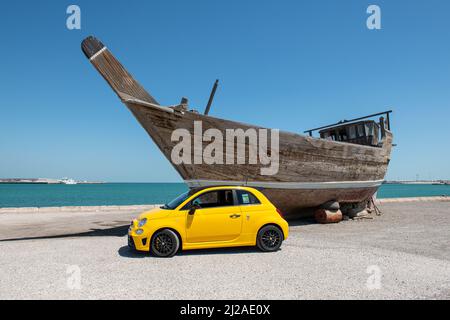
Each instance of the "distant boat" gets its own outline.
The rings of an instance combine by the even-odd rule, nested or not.
[[[337,201],[341,203],[361,203],[367,201],[378,189],[384,179],[390,159],[393,136],[390,130],[389,111],[355,119],[342,121],[332,125],[306,131],[309,136],[283,131],[279,131],[279,149],[268,148],[269,153],[279,152],[279,171],[274,175],[260,175],[263,164],[238,163],[234,164],[174,163],[171,159],[171,152],[177,144],[170,138],[175,129],[182,129],[195,136],[195,122],[203,123],[203,131],[210,129],[217,129],[226,137],[226,129],[265,129],[257,126],[213,117],[208,115],[211,100],[215,91],[215,85],[204,114],[188,109],[187,99],[182,99],[180,104],[175,106],[162,106],[142,87],[101,42],[93,37],[88,37],[82,43],[82,50],[86,56],[136,118],[190,188],[195,188],[218,185],[244,185],[262,188],[262,192],[280,209],[286,214],[298,214],[300,209],[319,206],[329,201]],[[289,118],[289,106],[274,105],[274,112],[284,112]],[[245,144],[246,150],[254,149],[258,150],[258,146],[246,139]],[[368,119],[385,114],[386,118],[380,117],[378,122]],[[313,137],[312,132],[319,131],[320,138]],[[209,143],[201,140],[203,150]],[[239,155],[234,148],[234,160]],[[223,151],[227,147],[224,142]]]
[[[61,182],[62,184],[71,185],[76,185],[77,183],[78,182],[73,179],[65,178],[63,178],[62,180],[61,178]]]

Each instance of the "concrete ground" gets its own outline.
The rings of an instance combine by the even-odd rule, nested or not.
[[[435,202],[387,203],[380,205],[383,215],[370,220],[347,221],[331,225],[319,225],[307,220],[290,221],[290,237],[277,253],[262,253],[252,248],[240,248],[184,252],[170,259],[159,259],[146,254],[133,253],[125,246],[128,221],[139,212],[130,211],[9,213],[0,213],[0,299],[431,299],[450,299],[450,201]]]

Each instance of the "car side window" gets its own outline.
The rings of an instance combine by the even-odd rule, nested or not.
[[[261,203],[256,196],[255,196],[250,192],[242,190],[237,190],[237,194],[238,202],[240,205],[252,205],[259,204]]]
[[[202,208],[211,208],[218,207],[233,206],[235,205],[233,197],[233,190],[217,190],[215,191],[205,192],[191,201],[192,205],[196,205]]]

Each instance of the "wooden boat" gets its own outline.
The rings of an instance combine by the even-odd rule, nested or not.
[[[390,131],[389,115],[390,111],[307,131],[309,137],[280,130],[278,151],[270,148],[270,152],[279,152],[279,169],[277,175],[261,175],[262,164],[209,164],[176,164],[171,161],[171,153],[177,142],[171,141],[172,132],[176,129],[184,128],[195,136],[194,122],[201,121],[203,131],[214,128],[222,131],[239,128],[246,130],[250,128],[262,129],[261,127],[218,118],[188,110],[186,98],[177,106],[162,106],[139,84],[133,78],[100,41],[92,37],[88,37],[82,43],[82,49],[86,56],[140,123],[190,188],[194,188],[215,185],[244,185],[260,187],[268,198],[279,208],[287,214],[300,213],[302,208],[317,207],[329,201],[337,201],[341,203],[360,203],[369,199],[383,182],[390,159],[392,144],[392,135]],[[386,113],[386,119],[381,117],[379,123],[368,119]],[[311,133],[321,129],[319,138],[313,137]],[[254,148],[249,140],[245,140],[246,148]],[[204,147],[209,143],[200,138]]]

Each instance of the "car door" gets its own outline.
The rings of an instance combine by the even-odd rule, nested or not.
[[[257,223],[262,213],[264,212],[264,208],[259,200],[254,194],[249,191],[243,190],[236,190],[237,201],[240,207],[240,210],[242,214],[243,223],[241,232],[244,237],[253,237],[255,230],[255,223]]]
[[[186,221],[186,230],[187,242],[191,243],[206,242],[211,242],[230,241],[239,237],[241,232],[242,224],[242,216],[233,190],[216,190],[212,191],[208,191],[200,195],[191,201],[190,205],[195,204],[201,208],[195,210],[195,213],[191,215],[187,214]]]

